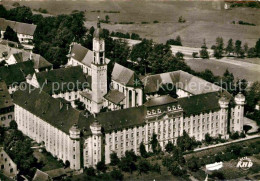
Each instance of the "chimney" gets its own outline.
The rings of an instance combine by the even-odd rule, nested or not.
[[[69,104],[67,102],[66,107],[68,111],[69,108]]]

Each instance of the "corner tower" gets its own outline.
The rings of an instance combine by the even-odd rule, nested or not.
[[[219,104],[221,109],[220,112],[220,125],[219,134],[221,134],[224,139],[228,138],[228,129],[227,131],[228,125],[228,109],[230,100],[225,96],[223,94],[219,100]]]
[[[80,131],[77,124],[75,124],[70,128],[69,132],[70,136],[71,141],[70,139],[69,154],[70,168],[73,169],[79,170],[81,168],[80,163]]]
[[[245,101],[245,97],[242,93],[238,93],[235,97],[235,104],[236,104],[234,108],[234,119],[233,130],[234,132],[237,131],[240,133],[243,131],[244,117],[244,109]]]
[[[105,59],[105,43],[103,29],[101,28],[99,19],[98,18],[97,28],[94,33],[93,36],[93,52],[94,54],[93,59],[91,64],[92,74],[92,100],[93,102],[92,109],[94,113],[98,113],[102,107],[103,105],[103,96],[108,93],[107,92],[107,65]]]

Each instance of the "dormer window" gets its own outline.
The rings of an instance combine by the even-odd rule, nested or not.
[[[151,112],[149,111],[146,112],[148,113],[146,114],[151,115]]]
[[[168,107],[168,111],[171,111],[171,107]]]
[[[176,110],[176,108],[177,107],[173,106],[173,110]]]
[[[156,111],[154,110],[152,110],[152,114],[156,114]]]
[[[178,109],[181,109],[181,107],[182,106],[178,105]]]
[[[161,110],[159,109],[156,110],[158,111],[156,112],[161,113]]]

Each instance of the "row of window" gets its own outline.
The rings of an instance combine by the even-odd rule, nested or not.
[[[6,120],[6,116],[2,116],[1,119],[1,121],[5,121]],[[7,117],[8,119],[12,119],[12,115],[8,115]]]

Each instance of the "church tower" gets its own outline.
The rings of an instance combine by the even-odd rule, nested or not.
[[[93,59],[91,64],[92,74],[92,109],[94,113],[98,113],[102,107],[103,105],[103,96],[107,94],[107,65],[105,59],[105,42],[104,37],[103,30],[100,25],[99,19],[98,18],[97,28],[94,33],[93,36],[93,52],[94,54]]]

